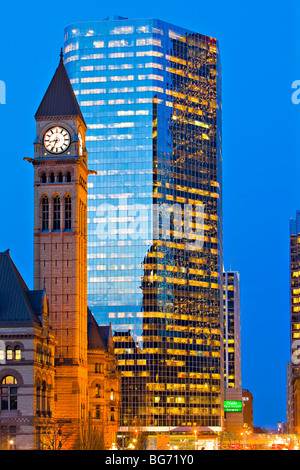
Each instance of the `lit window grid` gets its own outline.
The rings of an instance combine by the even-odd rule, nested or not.
[[[225,271],[223,275],[224,285],[223,295],[224,315],[224,372],[225,388],[241,388],[241,348],[240,325],[240,298],[239,273],[235,272]]]
[[[293,351],[292,346],[293,342],[300,338],[299,330],[300,320],[300,254],[300,237],[298,233],[290,235],[290,333],[291,355]],[[300,368],[293,367],[294,374],[299,372],[295,372]]]
[[[299,300],[300,284],[299,280],[300,272],[300,213],[298,209],[295,218],[290,220],[290,353],[291,361],[289,364],[290,375],[288,392],[290,408],[290,413],[289,424],[291,429],[295,429],[297,425],[297,410],[294,386],[292,385],[299,376],[299,366],[296,361],[293,360],[293,355],[295,351],[295,345],[300,336],[298,331],[300,323],[300,315]]]

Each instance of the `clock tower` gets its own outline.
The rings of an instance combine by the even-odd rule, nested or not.
[[[49,305],[49,319],[57,341],[55,354],[56,376],[55,380],[54,409],[55,418],[63,421],[73,427],[82,419],[87,418],[88,412],[87,322],[87,179],[90,172],[87,167],[87,154],[85,146],[85,136],[87,128],[63,62],[63,55],[61,52],[60,62],[43,99],[35,115],[37,135],[34,144],[34,158],[30,159],[34,168],[34,290],[46,289]]]

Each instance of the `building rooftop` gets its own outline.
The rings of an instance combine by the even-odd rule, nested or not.
[[[23,327],[35,324],[41,325],[41,316],[44,310],[45,295],[45,291],[30,291],[13,262],[10,256],[9,250],[0,253],[0,325],[16,326],[21,323]]]
[[[99,350],[108,350],[109,346],[109,342],[111,335],[111,326],[99,326],[89,308],[88,310],[88,349]]]
[[[47,90],[35,115],[36,119],[41,117],[64,116],[79,116],[83,123],[86,124],[68,75],[63,60],[63,54],[61,51],[60,61],[58,66]]]

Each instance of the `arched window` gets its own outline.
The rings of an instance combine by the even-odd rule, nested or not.
[[[55,181],[55,177],[54,173],[51,173],[50,176],[50,183],[54,183]]]
[[[53,199],[53,230],[60,230],[60,210],[61,212],[60,198],[57,196],[56,195]]]
[[[40,413],[41,409],[41,383],[40,379],[37,379],[36,388],[36,410],[38,414]]]
[[[44,380],[42,381],[41,396],[41,411],[44,412],[46,411],[46,394],[47,390],[46,381]]]
[[[36,351],[36,360],[37,362],[41,362],[41,345],[39,344],[37,344]]]
[[[71,174],[69,171],[66,176],[66,180],[67,182],[71,182]]]
[[[49,351],[48,360],[48,364],[50,365],[54,365],[52,363],[52,353],[50,349]]]
[[[43,173],[41,176],[41,183],[46,183],[47,181],[46,173]]]
[[[96,419],[100,419],[101,415],[101,410],[100,405],[96,405],[95,408],[95,413],[94,418]]]
[[[95,397],[100,397],[100,394],[101,388],[100,384],[96,384],[95,387]]]
[[[82,233],[85,238],[87,234],[87,222],[86,211],[86,207],[83,203],[82,210]]]
[[[42,199],[42,231],[48,231],[49,229],[49,201],[47,196],[44,196]]]
[[[66,196],[65,199],[65,230],[71,230],[72,222],[71,224],[72,210],[72,205],[71,196]]]
[[[58,182],[61,183],[63,182],[63,174],[60,172],[58,175]]]
[[[17,360],[21,360],[21,350],[20,346],[16,346],[14,350],[14,359]]]
[[[1,399],[0,404],[1,402],[1,410],[17,410],[17,380],[12,376],[6,376],[2,379],[1,384],[0,393]]]

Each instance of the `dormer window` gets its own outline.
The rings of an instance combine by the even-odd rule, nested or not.
[[[17,360],[21,360],[21,350],[20,346],[16,346],[14,350],[14,359]]]
[[[6,360],[12,360],[13,358],[13,350],[11,346],[8,346],[6,349]]]
[[[6,351],[6,360],[10,360],[8,361],[15,360],[21,360],[21,350],[20,346],[17,346],[13,349],[11,346],[7,346]]]

